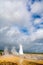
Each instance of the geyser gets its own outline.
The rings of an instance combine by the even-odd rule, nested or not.
[[[4,55],[8,55],[9,54],[8,49],[6,46],[4,50]]]
[[[12,55],[12,54],[14,55],[22,55],[23,53],[23,48],[21,44],[20,43],[19,48],[20,48],[18,53],[15,48],[16,47],[12,47],[11,51],[10,52],[6,46],[3,53],[5,55]],[[11,53],[11,54],[10,54],[10,53]]]
[[[16,47],[12,47],[11,52],[13,55],[18,55],[18,53],[15,48]]]
[[[23,52],[23,48],[21,44],[18,46],[20,47],[19,54],[21,54],[22,56]]]

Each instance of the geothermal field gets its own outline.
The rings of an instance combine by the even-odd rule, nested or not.
[[[20,48],[19,53],[16,51],[14,47],[12,49],[10,53],[7,48],[5,48],[3,53],[2,54],[1,56],[0,54],[0,65],[43,65],[43,54],[24,54],[23,52],[22,45],[20,45]]]

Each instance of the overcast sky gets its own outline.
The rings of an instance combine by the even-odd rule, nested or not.
[[[8,45],[15,46],[19,46],[19,44],[22,44],[25,50],[30,50],[31,49],[36,51],[36,52],[40,50],[41,51],[43,51],[43,0],[0,0],[0,47],[3,47]]]

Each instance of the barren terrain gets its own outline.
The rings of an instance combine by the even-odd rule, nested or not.
[[[30,54],[18,55],[19,56],[15,55],[9,55],[11,54],[7,55],[4,55],[0,56],[0,65],[43,65],[43,54]]]

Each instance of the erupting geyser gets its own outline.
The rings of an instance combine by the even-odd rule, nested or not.
[[[19,54],[23,54],[23,48],[21,44],[18,46],[20,47]]]
[[[4,50],[4,55],[8,55],[9,54],[8,49],[6,46]]]
[[[19,54],[16,50],[15,47],[12,47],[11,51],[9,52],[8,48],[6,46],[3,53],[4,55],[22,55],[23,53],[23,48],[21,44],[19,46],[20,50],[19,48]],[[12,54],[10,54],[10,53],[11,53]]]
[[[11,50],[11,53],[14,55],[18,55],[18,53],[15,48],[14,46]]]

